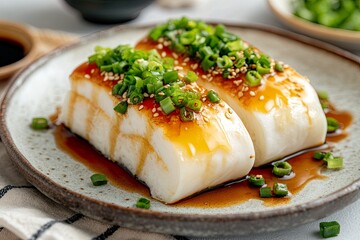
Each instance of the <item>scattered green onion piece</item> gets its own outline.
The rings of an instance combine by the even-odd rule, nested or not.
[[[251,175],[249,178],[249,183],[253,186],[257,187],[261,187],[265,184],[265,180],[263,176],[261,175]]]
[[[288,189],[286,184],[280,183],[275,183],[273,189],[274,193],[276,197],[283,197],[288,195]]]
[[[202,106],[202,101],[198,99],[192,99],[188,100],[188,102],[186,106],[187,107],[192,110],[195,111],[200,111],[200,110]]]
[[[274,68],[277,72],[284,72],[284,68],[283,68],[282,64],[281,64],[278,62],[276,62]]]
[[[313,154],[313,158],[317,160],[323,160],[325,156],[325,153],[321,152],[316,152]]]
[[[114,108],[115,111],[122,114],[125,114],[127,110],[128,106],[128,105],[127,101],[123,101],[121,102],[117,105]]]
[[[187,31],[189,32],[186,32],[180,35],[180,43],[184,45],[188,45],[192,43],[194,40],[195,42],[196,36],[196,32],[192,31]]]
[[[107,184],[108,181],[105,175],[98,173],[94,174],[90,177],[90,178],[92,182],[93,185],[95,186],[99,186]]]
[[[225,56],[217,58],[216,63],[219,68],[230,68],[233,64],[232,60],[227,56],[225,54]]]
[[[40,130],[47,129],[49,127],[48,122],[49,121],[45,118],[41,117],[37,117],[32,119],[31,127],[35,130]]]
[[[343,168],[343,158],[341,157],[334,157],[332,158],[327,160],[326,162],[327,164],[327,168],[330,169],[338,169]]]
[[[270,187],[263,187],[259,189],[260,197],[264,198],[268,198],[272,197],[272,191]]]
[[[325,91],[317,91],[317,94],[320,100],[328,100],[329,98],[328,93]]]
[[[151,201],[145,198],[139,198],[135,206],[138,208],[147,209],[149,209],[151,205],[150,202]]]
[[[340,232],[340,225],[338,222],[334,221],[330,222],[321,222],[319,225],[320,229],[320,233],[321,237],[326,238],[334,237],[338,235]]]
[[[219,103],[221,99],[219,97],[217,93],[218,92],[213,91],[215,90],[210,90],[207,95],[207,98],[213,103]]]
[[[246,79],[249,86],[257,86],[261,84],[262,77],[261,76],[257,71],[251,71],[253,70],[246,72]]]
[[[202,59],[201,66],[204,71],[208,71],[209,69],[215,65],[215,61],[211,60],[211,55],[207,55],[203,60]]]
[[[263,75],[266,74],[270,73],[270,68],[264,67],[258,62],[256,65],[256,71],[261,74]]]
[[[338,121],[335,119],[331,117],[328,117],[326,118],[327,122],[327,132],[330,133],[335,132],[338,128],[339,130],[340,125]]]
[[[188,83],[195,82],[198,78],[198,77],[196,73],[192,71],[188,71],[185,77],[185,81],[190,82]]]
[[[274,164],[272,172],[275,176],[282,177],[291,173],[292,169],[292,167],[288,162],[284,161],[285,162],[278,162],[274,163]]]
[[[131,103],[134,104],[138,104],[142,102],[144,97],[142,93],[137,91],[133,91],[130,95],[129,98]]]
[[[180,119],[185,122],[192,121],[194,120],[194,113],[192,111],[188,111],[185,107],[182,107],[180,110]]]
[[[176,70],[172,70],[174,71],[171,71],[164,73],[163,78],[164,76],[164,83],[167,84],[174,82],[179,78],[178,73]]]
[[[162,110],[166,115],[172,112],[176,109],[170,97],[168,97],[164,98],[164,99],[160,101],[160,105]]]
[[[165,31],[165,27],[163,26],[159,26],[155,27],[150,33],[150,37],[154,40],[156,41],[162,36],[164,29]]]

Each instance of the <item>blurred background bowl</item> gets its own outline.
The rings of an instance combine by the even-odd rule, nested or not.
[[[109,24],[126,22],[134,19],[140,14],[141,10],[149,5],[154,1],[152,0],[65,0],[65,2],[73,8],[79,11],[84,19],[88,21],[96,23]]]
[[[302,19],[293,15],[293,8],[291,0],[268,0],[271,9],[275,16],[284,24],[294,30],[300,33],[326,41],[333,44],[344,48],[350,50],[360,50],[360,31],[352,31],[341,29],[327,27],[322,25],[313,23]]]

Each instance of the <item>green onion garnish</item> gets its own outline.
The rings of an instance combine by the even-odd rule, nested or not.
[[[32,119],[31,127],[36,130],[40,130],[47,129],[49,127],[48,122],[49,121],[45,118],[41,117],[37,117]]]
[[[329,169],[338,169],[343,168],[343,158],[341,157],[334,157],[326,160],[328,170]]]
[[[190,99],[192,100],[188,100],[188,102],[186,106],[188,108],[194,111],[199,111],[201,109],[202,105],[202,101],[198,99]]]
[[[127,112],[128,105],[127,101],[123,101],[121,102],[117,105],[114,108],[115,111],[119,113],[124,114]]]
[[[108,181],[105,175],[98,173],[94,174],[90,177],[90,178],[92,182],[93,185],[95,186],[99,186],[107,184],[107,180]]]
[[[261,187],[265,184],[265,180],[263,176],[261,175],[249,175],[251,176],[247,179],[249,179],[249,183],[253,186],[257,187]]]
[[[198,77],[195,72],[191,71],[188,71],[185,77],[185,81],[190,82],[188,83],[195,82],[198,78]]]
[[[257,86],[261,84],[261,82],[262,78],[260,74],[256,71],[251,70],[246,73],[246,79],[249,86]]]
[[[164,73],[163,78],[164,76],[164,83],[167,84],[174,82],[179,78],[178,73],[176,70],[172,70],[174,71],[171,71]]]
[[[274,193],[276,197],[283,197],[288,195],[288,189],[286,184],[280,183],[275,183],[273,189]]]
[[[278,62],[276,62],[274,67],[276,71],[280,72],[284,72],[284,69],[282,65]]]
[[[168,97],[164,98],[164,99],[160,101],[160,105],[162,109],[162,110],[166,115],[172,112],[176,109],[173,103],[173,102],[170,97]]]
[[[330,222],[322,222],[319,224],[320,228],[320,233],[321,237],[326,238],[334,237],[338,235],[340,232],[340,225],[338,222],[334,221]]]
[[[313,154],[313,158],[317,160],[323,160],[325,156],[325,153],[323,152],[316,152]]]
[[[194,113],[192,111],[188,111],[185,107],[182,107],[180,110],[180,116],[181,120],[185,122],[189,121],[193,121],[194,119]]]
[[[285,162],[278,162],[274,163],[274,164],[272,172],[275,176],[282,177],[291,173],[292,169],[292,167],[288,162],[284,161]]]
[[[331,117],[328,117],[326,118],[327,122],[327,132],[330,133],[335,132],[338,128],[339,130],[340,125],[338,121],[335,119]]]
[[[207,97],[211,102],[215,103],[219,103],[221,99],[220,98],[217,93],[218,92],[213,91],[215,90],[210,90],[207,95]]]
[[[151,208],[150,207],[150,200],[149,200],[145,198],[139,198],[135,206],[138,208],[147,209]]]
[[[328,100],[329,98],[329,96],[327,92],[325,91],[317,91],[317,94],[320,100]]]
[[[272,191],[270,187],[263,187],[259,189],[260,197],[264,198],[268,198],[272,197]]]

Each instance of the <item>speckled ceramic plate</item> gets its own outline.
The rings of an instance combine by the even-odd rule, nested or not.
[[[360,31],[352,31],[341,29],[332,28],[313,23],[297,17],[292,14],[293,10],[292,4],[292,0],[268,0],[270,8],[278,19],[283,23],[293,29],[293,30],[331,43],[344,48],[354,50],[360,50]]]
[[[350,137],[336,145],[337,154],[345,156],[345,168],[340,171],[324,172],[330,177],[326,180],[312,181],[298,194],[294,196],[289,204],[272,207],[265,207],[260,200],[251,200],[245,203],[228,207],[207,209],[169,206],[153,201],[151,210],[136,209],[132,206],[141,195],[122,190],[110,184],[102,187],[101,193],[87,181],[80,180],[87,179],[92,173],[89,169],[57,148],[52,131],[37,132],[30,129],[29,124],[33,116],[48,116],[54,113],[56,106],[60,105],[69,86],[68,76],[75,66],[84,61],[96,45],[113,46],[125,43],[133,44],[148,33],[149,27],[117,28],[96,34],[84,39],[78,44],[62,49],[39,60],[16,76],[1,106],[1,119],[0,126],[2,139],[15,164],[29,181],[48,197],[74,210],[96,219],[119,224],[129,228],[173,234],[210,236],[239,235],[277,230],[316,220],[344,207],[360,197],[360,157],[359,143],[360,139],[360,109],[358,105],[360,101],[360,62],[358,58],[344,51],[310,39],[273,29],[247,26],[228,26],[229,30],[241,36],[275,58],[284,61],[311,79],[316,88],[328,90],[336,106],[353,111],[354,122],[349,129]]]

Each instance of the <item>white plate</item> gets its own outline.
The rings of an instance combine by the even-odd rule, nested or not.
[[[325,172],[330,178],[326,180],[312,181],[300,192],[294,196],[289,204],[272,207],[265,207],[260,200],[251,200],[245,203],[228,207],[206,209],[168,206],[153,200],[151,210],[136,209],[132,206],[141,195],[125,191],[110,184],[103,187],[101,193],[87,181],[80,180],[87,179],[92,173],[88,168],[57,148],[52,131],[37,132],[30,129],[29,124],[33,116],[48,116],[54,113],[57,106],[61,105],[64,95],[69,88],[68,76],[75,67],[86,60],[96,45],[113,47],[125,43],[134,44],[148,33],[150,27],[117,28],[90,36],[79,43],[60,50],[39,60],[17,75],[2,104],[0,128],[3,141],[11,157],[24,176],[43,193],[54,200],[86,215],[104,221],[120,224],[125,227],[173,234],[211,236],[218,235],[237,235],[277,230],[316,220],[344,207],[360,197],[360,157],[360,126],[358,120],[360,116],[360,109],[357,105],[360,101],[360,68],[359,59],[345,52],[310,39],[268,28],[241,26],[228,26],[229,30],[239,35],[276,59],[284,61],[311,79],[316,88],[327,90],[337,106],[352,111],[355,121],[349,129],[351,133],[347,139],[336,146],[337,154],[345,156],[345,168],[340,171]]]
[[[352,31],[340,29],[332,28],[313,23],[300,18],[293,15],[293,9],[291,0],[268,0],[271,9],[277,18],[281,21],[286,25],[290,27],[294,30],[301,33],[323,40],[347,49],[350,50],[360,50],[360,31]]]

